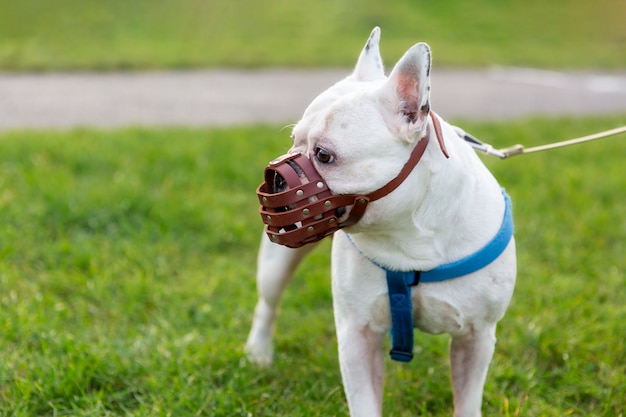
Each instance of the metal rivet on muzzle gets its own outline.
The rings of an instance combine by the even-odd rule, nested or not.
[[[366,203],[366,200],[362,198],[358,200],[358,203],[362,204]]]
[[[270,215],[267,215],[266,218],[267,222],[270,223],[272,219]]]
[[[330,207],[332,203],[330,202],[332,201],[327,200],[329,201],[325,201],[324,206],[326,207]]]
[[[335,218],[331,218],[330,220],[329,218],[329,224],[333,224],[337,221],[336,220]]]
[[[298,197],[302,197],[304,194],[303,190],[298,190],[296,193],[296,194]]]
[[[314,232],[314,227],[312,226],[310,226],[307,228],[307,232],[310,233]]]
[[[267,197],[263,197],[263,203],[267,203],[268,199]]]
[[[303,216],[304,214],[305,216],[310,214],[310,210],[307,208],[305,208],[302,212]]]
[[[274,235],[271,236],[271,241],[276,242],[274,243],[279,243],[280,239],[278,236]]]
[[[315,185],[320,189],[322,189],[324,187],[324,183],[323,182],[319,182]]]

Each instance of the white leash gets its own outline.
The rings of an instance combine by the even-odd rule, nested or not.
[[[518,155],[539,152],[582,143],[621,134],[626,132],[626,126],[622,126],[614,129],[609,130],[586,136],[545,145],[527,148],[519,144],[498,150],[494,149],[491,145],[484,143],[454,125],[454,127],[459,136],[464,139],[476,150],[486,154],[496,156],[503,159]]]

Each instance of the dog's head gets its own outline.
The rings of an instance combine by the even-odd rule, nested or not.
[[[268,235],[274,241],[294,248],[319,240],[340,228],[354,225],[362,218],[369,203],[387,196],[408,177],[424,152],[428,142],[430,76],[431,56],[428,44],[418,43],[408,50],[386,78],[379,50],[380,29],[375,27],[362,51],[352,74],[318,96],[308,107],[292,132],[293,145],[288,154],[271,162],[266,169],[265,180],[257,190],[261,205],[261,213]],[[377,209],[368,208],[367,215],[372,223],[389,209],[389,204],[377,204]],[[439,135],[441,151],[446,152]]]

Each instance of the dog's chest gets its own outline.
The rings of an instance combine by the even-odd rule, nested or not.
[[[462,330],[463,326],[463,315],[461,311],[447,301],[423,293],[420,288],[416,287],[412,289],[412,303],[413,319],[415,328],[425,332],[433,334],[448,333],[456,333]],[[381,294],[375,300],[370,311],[370,326],[374,328],[387,329],[391,328],[391,317],[389,303],[389,297],[385,294]]]

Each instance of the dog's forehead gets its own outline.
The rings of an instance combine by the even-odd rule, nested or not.
[[[364,82],[356,80],[351,77],[349,77],[332,86],[314,99],[306,109],[301,119],[295,127],[293,132],[297,135],[300,131],[308,129],[317,122],[327,117],[328,114],[338,102],[347,102],[352,98],[357,99],[366,95],[374,90],[381,85],[382,80]]]

